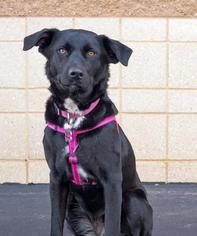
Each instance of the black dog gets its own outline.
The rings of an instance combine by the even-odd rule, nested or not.
[[[24,50],[28,50],[37,45],[40,51],[47,59],[46,68],[46,74],[50,82],[51,97],[47,100],[45,117],[47,122],[53,124],[54,129],[46,127],[43,141],[46,159],[50,170],[50,192],[52,213],[51,214],[51,236],[63,236],[64,218],[71,229],[71,235],[86,236],[84,235],[94,236],[98,235],[113,236],[123,235],[128,236],[150,236],[152,231],[152,209],[147,200],[145,191],[136,172],[135,157],[131,146],[121,128],[113,121],[103,126],[77,136],[78,146],[76,150],[77,163],[71,163],[67,160],[71,154],[68,146],[71,141],[63,134],[57,131],[57,127],[64,128],[70,132],[77,130],[91,129],[108,117],[119,113],[107,94],[107,90],[109,74],[109,64],[119,62],[127,66],[132,50],[119,42],[102,35],[98,35],[92,32],[83,30],[68,30],[60,31],[56,29],[44,29],[25,38],[24,43]],[[78,173],[84,184],[78,185],[72,181],[74,164],[78,169]],[[90,113],[84,114],[83,111],[89,108],[96,101],[97,103]],[[60,111],[66,112],[71,115],[67,117],[60,115]]]

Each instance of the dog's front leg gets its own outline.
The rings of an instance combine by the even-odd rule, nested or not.
[[[105,207],[105,236],[119,236],[120,234],[121,215],[122,195],[122,182],[119,177],[119,179],[117,180],[111,180],[107,181],[104,185]]]
[[[65,216],[67,197],[68,193],[68,189],[67,185],[57,180],[55,180],[52,178],[51,177],[50,184],[50,188],[51,208],[51,236],[62,236],[63,234],[63,229]]]

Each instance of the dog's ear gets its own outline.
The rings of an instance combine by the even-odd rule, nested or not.
[[[114,63],[114,64],[119,62],[126,66],[128,65],[128,61],[133,51],[130,48],[116,40],[111,39],[104,35],[100,35],[99,37],[101,38],[103,45],[107,53],[108,58],[109,62],[110,63]]]
[[[39,48],[39,52],[40,52],[45,55],[44,51],[50,44],[52,40],[52,39],[57,32],[59,32],[59,30],[57,29],[44,29],[40,31],[39,31],[24,38],[24,45],[23,50],[26,51],[30,49],[35,46],[38,46]]]

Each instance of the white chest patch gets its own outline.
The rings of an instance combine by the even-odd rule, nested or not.
[[[85,179],[88,179],[88,175],[86,171],[79,165],[78,167],[78,171],[81,177]]]
[[[71,113],[81,115],[82,114],[82,110],[81,112],[78,107],[74,101],[72,99],[68,98],[66,100],[65,98],[64,105],[65,109],[66,108],[69,113]]]
[[[62,150],[62,155],[65,156],[68,154],[69,154],[69,146],[67,144]]]
[[[68,120],[69,121],[65,123],[64,126],[65,129],[75,129],[79,128],[85,118],[82,114],[82,110],[81,112],[78,107],[74,101],[72,99],[69,98],[65,99],[64,104],[65,109],[70,113],[75,114],[81,115],[80,116],[74,119],[72,118]]]

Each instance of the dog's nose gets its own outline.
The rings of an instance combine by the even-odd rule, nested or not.
[[[80,69],[76,68],[70,68],[68,72],[68,73],[70,77],[71,78],[78,79],[82,79],[83,77],[83,73]]]

